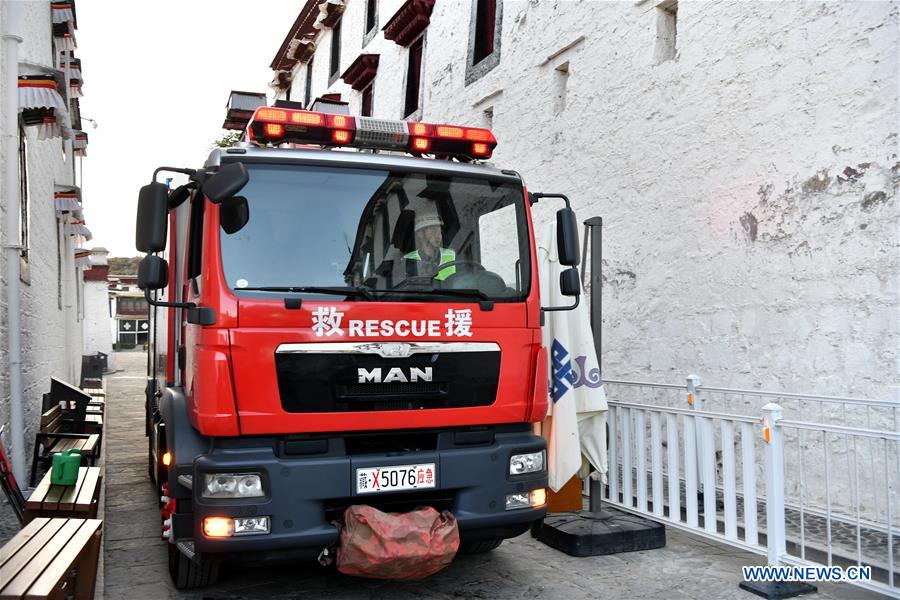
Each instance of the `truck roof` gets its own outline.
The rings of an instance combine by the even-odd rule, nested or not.
[[[210,153],[204,167],[216,167],[229,162],[254,162],[316,164],[362,168],[367,167],[398,169],[408,171],[506,179],[522,184],[521,176],[515,171],[499,169],[491,163],[464,163],[447,160],[420,158],[396,153],[347,150],[329,150],[302,148],[276,148],[249,146],[227,148],[216,148]]]

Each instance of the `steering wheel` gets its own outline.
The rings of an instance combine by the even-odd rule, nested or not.
[[[486,270],[478,261],[464,260],[454,260],[440,265],[439,269],[442,271],[451,267],[459,267],[458,271],[448,277],[445,281],[448,289],[476,289],[489,294],[505,294],[507,290],[506,282],[497,274]]]

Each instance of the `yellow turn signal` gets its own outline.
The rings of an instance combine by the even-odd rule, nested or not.
[[[203,530],[205,535],[212,538],[229,537],[233,535],[234,527],[232,518],[222,517],[206,517],[203,521]]]

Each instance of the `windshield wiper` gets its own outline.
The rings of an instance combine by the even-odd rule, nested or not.
[[[261,287],[251,287],[237,288],[237,291],[253,291],[276,292],[301,293],[310,293],[331,295],[352,296],[360,296],[369,301],[374,301],[376,297],[370,292],[375,291],[369,288],[359,287],[339,287],[303,286],[265,286]]]
[[[476,298],[482,301],[489,301],[490,299],[486,294],[476,289],[437,289],[432,288],[428,289],[372,289],[371,291],[396,294],[403,294],[442,295],[469,298]]]

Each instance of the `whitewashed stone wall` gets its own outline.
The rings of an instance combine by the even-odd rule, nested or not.
[[[466,65],[471,19],[470,1],[438,0],[425,39],[421,120],[491,126],[499,141],[493,161],[522,173],[531,190],[568,193],[580,218],[604,217],[604,376],[678,382],[694,371],[711,384],[898,399],[898,292],[898,182],[898,2],[805,3],[683,2],[678,6],[675,57],[661,62],[657,38],[661,14],[656,2],[503,1],[499,64],[466,86]],[[402,119],[407,51],[378,34],[363,48],[364,2],[349,1],[342,23],[341,74],[361,52],[381,54],[374,90],[374,116]],[[330,30],[320,35],[314,63],[313,96],[339,91],[356,115],[362,96],[341,81],[328,84]],[[402,4],[402,0],[378,1],[379,31]],[[303,99],[306,65],[297,66],[291,98]],[[552,218],[556,205],[535,206],[538,225]]]
[[[70,185],[73,181],[72,163],[64,160],[61,139],[38,141],[35,128],[27,128],[28,162],[30,246],[27,273],[21,286],[22,330],[22,367],[23,373],[26,438],[26,460],[30,461],[31,447],[39,421],[42,394],[49,390],[49,377],[54,376],[77,382],[82,352],[81,275],[74,265],[74,239],[64,235],[55,213],[53,196],[55,183]],[[54,62],[51,45],[51,20],[49,2],[23,2],[22,9],[24,43],[19,46],[19,60],[49,66]],[[0,322],[0,424],[5,428],[3,440],[9,452],[9,401],[6,347],[7,328],[5,267],[0,259],[0,304],[2,311]],[[12,199],[2,197],[0,201],[0,219],[5,219]],[[8,157],[0,153],[0,164],[17,160],[17,156]],[[0,4],[0,19],[5,18],[7,3]]]

